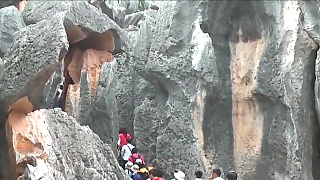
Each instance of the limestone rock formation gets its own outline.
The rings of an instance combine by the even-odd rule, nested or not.
[[[317,2],[272,1],[239,2],[235,1],[203,2],[168,2],[161,4],[156,18],[148,18],[142,21],[138,32],[129,32],[139,36],[134,38],[134,69],[148,82],[141,89],[150,89],[143,94],[149,94],[139,107],[134,106],[134,134],[138,146],[150,162],[154,160],[169,173],[171,169],[181,168],[191,178],[195,169],[204,169],[209,176],[211,168],[218,167],[226,171],[233,169],[239,172],[240,178],[245,180],[316,179],[320,178],[317,168],[319,164],[319,123],[315,108],[319,109],[318,61],[315,66],[319,44],[318,19],[319,11]],[[131,84],[127,83],[128,90]]]
[[[6,53],[14,38],[14,33],[23,28],[26,26],[23,19],[21,14],[15,6],[11,6],[0,9],[0,57],[2,57]]]
[[[115,102],[112,93],[114,84],[112,75],[116,70],[116,63],[114,62],[106,66],[113,70],[104,69],[104,72],[110,72],[111,74],[103,76],[109,78],[99,78],[103,68],[103,64],[114,60],[112,53],[128,47],[125,41],[122,30],[112,21],[108,17],[86,2],[78,2],[29,2],[23,14],[27,24],[35,23],[47,18],[56,13],[65,13],[66,17],[70,22],[66,23],[66,30],[68,37],[70,47],[68,52],[62,61],[63,65],[62,69],[64,78],[64,86],[61,103],[61,107],[78,120],[82,124],[89,125],[106,143],[113,143],[115,148],[117,127],[117,111],[113,109]],[[56,79],[56,83],[47,83],[47,89],[56,89],[59,82]],[[51,98],[47,104],[52,106],[53,102],[52,95],[44,94]],[[101,109],[112,109],[105,111],[97,111],[97,105]],[[98,92],[96,88],[103,89],[107,88],[106,91]],[[54,79],[60,73],[55,73],[50,79]],[[111,86],[105,86],[106,83]],[[103,99],[109,99],[105,102]],[[76,13],[78,12],[86,12],[84,13]],[[109,128],[109,132],[105,130]],[[110,126],[114,122],[114,124]]]
[[[89,127],[79,125],[77,121],[59,109],[49,110],[40,110],[32,112],[32,106],[26,97],[13,104],[8,119],[8,124],[7,128],[8,132],[12,132],[12,137],[13,150],[16,155],[16,172],[20,179],[57,179],[61,180],[66,179],[78,179],[79,176],[83,179],[99,179],[103,180],[110,179],[125,179],[125,175],[121,172],[119,167],[110,147],[104,144],[97,135],[92,132]],[[28,107],[26,110],[20,107]]]
[[[156,12],[159,8],[159,3],[160,5],[161,1],[125,1],[121,0],[117,1],[113,1],[89,0],[89,2],[117,23],[120,27],[125,28],[129,26],[130,25],[135,25],[148,14]]]
[[[51,19],[32,25],[26,27],[16,33],[16,38],[3,59],[5,63],[3,72],[0,78],[2,82],[0,86],[1,91],[0,98],[3,106],[9,106],[22,97],[28,96],[32,103],[36,103],[47,81],[55,70],[55,66],[61,60],[68,48],[68,38],[63,24],[65,20],[65,15],[62,13],[58,13]],[[46,40],[50,39],[50,41]]]
[[[222,168],[224,172],[233,169],[239,173],[241,180],[281,180],[285,179],[300,180],[320,180],[320,173],[316,170],[320,165],[320,133],[319,66],[320,18],[319,1],[172,1],[158,2],[152,8],[147,1],[142,9],[138,1],[89,1],[65,1],[53,2],[29,1],[22,13],[26,25],[8,39],[12,42],[0,64],[0,139],[4,142],[0,149],[0,177],[7,179],[13,175],[31,179],[125,179],[117,166],[114,155],[118,126],[127,127],[133,135],[136,145],[149,163],[154,162],[164,168],[167,177],[173,169],[182,169],[190,180],[196,169],[202,169],[209,177],[211,168]],[[40,108],[52,108],[55,94],[62,80],[63,84],[60,106],[64,113],[57,109],[45,110]],[[9,17],[17,17],[19,12],[11,8],[15,13]],[[114,55],[122,50],[127,53]]]
[[[15,179],[23,173],[26,179],[81,179],[125,179],[118,167],[114,154],[116,146],[118,124],[117,113],[117,107],[115,97],[115,73],[117,69],[117,63],[112,54],[129,47],[121,29],[105,15],[101,13],[87,2],[83,1],[75,2],[33,2],[29,1],[23,12],[24,20],[28,26],[22,29],[15,34],[12,44],[3,58],[4,63],[0,78],[0,105],[0,137],[3,144],[0,148],[0,179]],[[63,90],[59,106],[65,111],[74,116],[78,122],[60,112],[45,110],[33,111],[37,109],[53,107],[54,95],[58,89],[62,79],[63,83]],[[46,145],[51,146],[53,141],[59,141],[56,147],[45,152],[52,154],[41,154]],[[88,128],[79,126],[83,124],[89,125],[91,129],[99,135],[103,141],[109,143],[110,147],[102,143],[99,137]],[[53,158],[51,162],[40,161],[39,166],[35,164],[34,158],[47,159]],[[73,150],[68,151],[68,146],[72,144],[78,144]],[[52,133],[48,139],[43,138],[41,133],[47,134]],[[87,138],[89,142],[85,145],[80,143]],[[82,151],[80,149],[89,151],[77,154],[76,150]],[[50,116],[48,120],[43,119],[44,114]],[[26,116],[42,116],[40,117],[26,118]],[[13,109],[21,109],[17,114]],[[36,174],[40,171],[45,174]],[[30,152],[34,157],[29,157]],[[68,126],[62,127],[64,123]],[[19,144],[18,140],[24,142]],[[65,107],[69,104],[69,109]]]

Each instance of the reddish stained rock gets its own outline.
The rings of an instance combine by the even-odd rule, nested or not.
[[[104,62],[109,62],[113,60],[112,54],[106,51],[101,51],[89,49],[84,52],[79,49],[72,50],[73,54],[74,55],[66,57],[71,59],[66,59],[66,62],[70,62],[68,66],[68,70],[67,74],[69,74],[73,82],[72,84],[67,84],[68,88],[66,91],[65,103],[64,109],[69,115],[76,116],[78,109],[77,109],[79,101],[80,95],[80,87],[81,89],[80,80],[82,71],[86,71],[87,73],[89,89],[92,98],[94,96],[99,79],[102,66]]]
[[[38,111],[32,113],[33,106],[30,102],[27,96],[26,96],[16,101],[13,105],[9,107],[9,113],[6,126],[7,137],[9,145],[9,154],[10,164],[12,172],[9,172],[14,179],[22,174],[26,165],[30,159],[38,158],[42,159],[46,157],[44,150],[44,146],[46,143],[45,138],[47,137],[41,132],[46,129],[47,129],[45,120],[47,119]]]
[[[10,112],[7,121],[9,126],[12,130],[12,141],[14,150],[22,155],[26,155],[29,153],[42,153],[41,147],[45,144],[44,136],[41,133],[41,129],[46,128],[45,121],[45,117],[41,115],[38,111],[32,113],[32,105],[29,101],[27,97],[23,97],[12,106],[10,108]]]
[[[72,84],[76,84],[80,82],[81,71],[85,71],[88,73],[89,83],[89,87],[91,92],[95,92],[96,87],[98,82],[101,70],[101,68],[104,62],[110,62],[114,59],[113,58],[112,54],[106,51],[101,51],[90,49],[89,49],[84,52],[82,50],[78,49],[74,49],[70,55],[65,57],[65,63],[67,63],[65,67],[65,69],[67,65],[67,73],[65,70],[65,77],[70,76],[73,82]]]
[[[86,50],[83,55],[84,63],[82,69],[82,70],[87,71],[89,80],[89,88],[92,94],[93,93],[94,93],[98,84],[99,79],[101,70],[101,68],[104,62],[110,62],[114,59],[113,58],[112,54],[106,51],[101,51],[90,49]]]
[[[68,90],[66,93],[65,110],[70,116],[76,117],[76,113],[77,111],[76,107],[78,107],[77,104],[79,103],[80,93],[79,83],[75,83],[77,84],[69,85]]]
[[[71,78],[73,81],[73,83],[78,83],[80,81],[81,71],[83,64],[83,51],[80,49],[73,49],[72,52],[72,57],[67,60],[71,62],[69,64],[67,68],[67,69]]]
[[[114,37],[112,32],[108,31],[101,33],[96,33],[92,34],[86,38],[84,34],[80,31],[78,27],[69,25],[66,29],[67,29],[68,39],[71,45],[72,45],[62,62],[62,68],[63,74],[65,78],[64,84],[64,88],[62,94],[60,103],[60,107],[71,115],[75,116],[75,112],[71,113],[69,112],[73,111],[77,111],[73,108],[75,108],[79,101],[80,95],[79,89],[81,86],[80,80],[82,71],[86,71],[88,76],[89,89],[91,96],[94,96],[99,79],[102,66],[104,62],[109,62],[113,60],[112,52],[114,51],[115,47]],[[70,101],[72,102],[65,102]]]

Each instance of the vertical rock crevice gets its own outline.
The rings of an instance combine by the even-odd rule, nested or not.
[[[317,49],[313,50],[309,57],[311,62],[309,66],[310,72],[310,87],[314,87],[311,90],[311,99],[315,99],[312,101],[311,106],[314,107],[313,110],[311,125],[313,134],[312,135],[312,171],[313,179],[320,179],[320,171],[319,173],[318,168],[320,165],[320,133],[319,114],[317,113],[316,106],[317,99],[316,92],[316,80],[317,82],[316,69],[317,60],[319,57],[319,44],[317,44]]]
[[[311,114],[312,118],[310,125],[312,128],[311,127],[312,137],[312,170],[311,168],[313,179],[320,179],[320,171],[319,173],[318,168],[320,165],[320,122],[319,115],[320,117],[319,110],[319,64],[320,52],[319,50],[320,48],[317,34],[314,34],[314,30],[307,28],[303,30],[305,31],[305,32],[308,36],[316,45],[316,46],[310,54],[308,59],[310,60],[310,65],[308,66],[308,70],[310,74],[309,78],[310,82],[309,86],[312,87],[310,94],[312,100],[311,103],[313,114]],[[302,23],[307,24],[306,28],[307,27],[308,27],[307,21],[310,19],[305,19],[305,9],[300,7],[301,12],[300,17]],[[312,16],[307,16],[307,18],[312,18]],[[310,8],[312,9],[315,7],[313,6]],[[309,6],[313,4],[308,4]]]

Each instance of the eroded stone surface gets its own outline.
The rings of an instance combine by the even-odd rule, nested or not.
[[[54,18],[50,20],[39,22],[38,24],[27,26],[17,33],[16,33],[14,41],[11,47],[3,59],[5,63],[4,70],[0,79],[1,83],[0,87],[1,91],[0,96],[2,104],[8,106],[22,97],[27,95],[32,103],[39,100],[39,95],[43,90],[48,80],[55,70],[55,65],[58,63],[60,54],[68,48],[67,36],[65,32],[65,29],[63,24],[65,16],[61,13],[54,16]],[[50,39],[50,41],[46,40]]]
[[[101,69],[104,63],[112,61],[113,59],[112,55],[108,52],[104,51],[100,51],[89,49],[83,52],[80,48],[70,51],[73,55],[69,56],[67,54],[66,58],[70,57],[72,60],[65,59],[64,62],[68,61],[70,62],[67,67],[67,69],[74,84],[69,87],[67,95],[67,99],[66,104],[70,106],[66,111],[75,116],[79,120],[81,124],[87,124],[91,121],[87,118],[90,118],[90,105],[94,104],[93,100],[97,93],[96,89],[98,85]],[[86,105],[85,103],[82,104],[81,101],[85,101],[90,103]],[[86,111],[85,115],[80,113],[83,111]],[[80,106],[75,104],[81,103]],[[84,96],[86,94],[89,96]]]
[[[316,108],[319,116],[319,70],[318,45],[320,38],[318,25],[319,17],[318,2],[278,1],[252,1],[244,2],[232,1],[206,2],[194,1],[165,2],[160,4],[158,12],[150,15],[146,11],[136,13],[136,4],[132,3],[127,10],[119,7],[129,5],[122,1],[117,7],[122,28],[126,17],[127,23],[138,27],[128,26],[126,30],[134,44],[133,52],[118,57],[120,70],[116,73],[117,61],[105,62],[112,59],[110,53],[118,47],[106,31],[113,28],[118,32],[124,32],[97,9],[84,2],[39,2],[29,3],[23,13],[28,24],[39,23],[29,27],[34,28],[49,22],[59,22],[58,28],[68,30],[61,44],[65,43],[66,35],[75,53],[69,50],[70,64],[67,69],[73,82],[69,85],[66,108],[68,113],[76,117],[81,124],[88,124],[106,142],[115,146],[118,124],[129,127],[141,152],[149,162],[154,160],[169,173],[174,169],[182,169],[191,178],[195,169],[203,169],[208,176],[211,168],[221,167],[225,171],[232,169],[237,171],[243,180],[319,179],[320,175],[317,169],[319,165],[319,121],[316,115]],[[29,95],[31,85],[26,77],[38,73],[43,68],[50,74],[56,70],[50,63],[26,75],[9,74],[18,71],[13,68],[19,62],[14,60],[5,66],[3,84],[0,88],[0,98],[9,105],[20,98],[27,95],[33,99],[38,90]],[[24,123],[30,119],[14,111],[9,116],[13,136],[7,140],[12,143],[23,140],[20,132],[27,134],[20,127],[24,126],[37,127],[31,123]],[[22,153],[28,150],[34,152],[34,145],[42,140],[29,140],[24,144],[12,146]],[[29,165],[26,171],[33,172],[37,169],[44,172],[58,166],[46,167],[46,161],[42,159],[36,167]],[[105,40],[108,44],[103,43],[98,36],[91,39],[84,39],[96,33],[106,33]],[[94,169],[85,169],[80,162],[76,172],[90,174]],[[69,122],[59,121],[53,131],[64,133],[58,130]],[[37,36],[21,36],[17,38],[30,42],[27,37],[33,39]],[[19,173],[25,165],[21,162],[16,169]],[[57,20],[61,16],[63,23],[58,20],[40,21],[53,17]],[[104,177],[99,172],[97,176],[85,177],[91,179]],[[56,177],[62,176],[65,172],[62,167]],[[12,55],[3,61],[16,58]],[[34,164],[32,159],[26,159],[30,164]],[[11,51],[25,52],[16,48]],[[47,82],[47,87],[56,85]],[[60,149],[62,154],[69,149]],[[60,164],[69,163],[69,158]],[[18,85],[13,86],[7,79]],[[69,145],[70,138],[64,141]],[[118,2],[109,2],[115,6]],[[88,49],[96,49],[89,53]],[[37,41],[32,43],[42,44]]]
[[[44,19],[49,19],[55,14],[62,12],[66,13],[66,17],[72,22],[66,22],[66,25],[71,24],[75,25],[79,27],[83,27],[82,32],[86,38],[89,34],[96,33],[103,33],[111,29],[114,29],[116,33],[115,40],[116,50],[125,49],[129,49],[129,44],[128,40],[125,35],[122,31],[120,27],[107,16],[91,5],[85,1],[57,1],[55,2],[31,1],[27,3],[27,4],[22,14],[25,20],[26,24],[31,24],[39,22]],[[77,13],[81,11],[83,13]]]
[[[26,26],[23,19],[21,14],[15,6],[11,6],[0,9],[0,57],[4,57],[3,56],[8,50],[8,49],[13,41],[14,37],[14,33],[23,28]]]
[[[25,123],[24,128],[26,131],[22,132],[17,129],[17,123],[12,123],[13,135],[17,139],[21,146],[13,146],[17,154],[17,162],[21,167],[24,160],[29,163],[26,168],[23,175],[24,178],[39,179],[39,178],[48,179],[77,179],[80,177],[83,179],[117,179],[115,180],[125,179],[125,175],[120,172],[120,168],[117,164],[117,160],[113,154],[111,148],[103,143],[96,134],[94,134],[87,126],[80,126],[74,118],[67,116],[67,114],[58,109],[52,110],[45,110],[41,109],[20,117],[16,117],[15,121],[20,121]],[[21,139],[22,136],[28,139],[29,145]]]
[[[68,88],[66,100],[66,112],[71,115],[77,118],[80,124],[85,124],[90,126],[101,138],[105,142],[112,144],[115,152],[118,124],[119,120],[118,117],[117,106],[115,96],[115,92],[116,82],[114,77],[117,70],[117,64],[113,57],[109,52],[90,49],[83,51],[79,49],[75,49],[72,56],[65,56],[72,58],[71,62],[67,67],[74,84],[70,84]],[[66,58],[64,61],[68,61]]]
[[[125,46],[125,38],[119,27],[105,15],[98,11],[88,3],[83,1],[75,2],[65,2],[61,1],[56,3],[50,2],[29,2],[26,8],[23,12],[24,17],[29,25],[30,24],[38,22],[44,19],[50,19],[52,15],[61,12],[66,13],[66,19],[64,23],[68,38],[68,42],[72,45],[69,51],[73,51],[75,47],[84,51],[88,49],[92,49],[111,52],[117,51]],[[51,76],[51,81],[46,84],[45,92],[42,97],[42,104],[46,104],[48,107],[52,107],[53,102],[52,98],[48,97],[48,94],[53,92],[49,90],[56,90],[60,80],[61,82],[60,72],[57,72]],[[86,13],[76,13],[78,12],[88,12]],[[37,16],[42,13],[44,14],[41,16]],[[90,28],[90,31],[85,30]],[[80,77],[78,73],[78,78]]]
[[[189,173],[190,178],[196,166],[205,169],[208,176],[210,168],[221,167],[225,171],[232,169],[238,171],[241,178],[246,180],[261,179],[317,179],[319,175],[314,168],[318,165],[318,124],[314,108],[314,64],[319,40],[317,24],[319,11],[316,2],[235,2],[225,1],[221,2],[165,2],[160,7],[154,23],[146,18],[140,24],[139,36],[134,40],[135,46],[134,54],[136,58],[134,65],[140,75],[151,84],[155,90],[150,95],[151,99],[146,99],[135,109],[134,134],[137,139],[137,144],[150,162],[155,158],[166,170],[179,168]],[[316,95],[318,90],[316,80]],[[187,165],[192,163],[193,167]]]

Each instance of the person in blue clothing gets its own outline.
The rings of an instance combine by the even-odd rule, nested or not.
[[[141,180],[142,179],[140,175],[139,173],[138,175],[139,169],[140,169],[138,165],[134,164],[136,165],[133,165],[131,169],[133,172],[132,176],[131,174],[131,179],[136,180]]]

